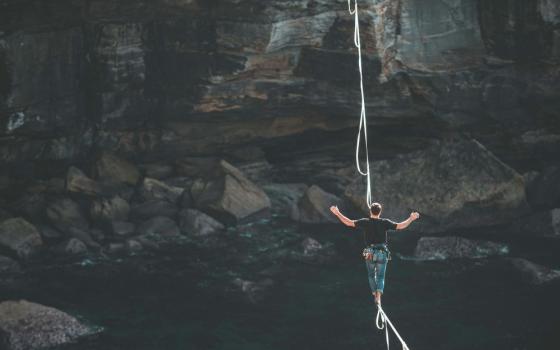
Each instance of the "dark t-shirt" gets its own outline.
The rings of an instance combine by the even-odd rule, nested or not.
[[[387,243],[387,230],[396,230],[397,226],[397,223],[385,218],[376,219],[372,218],[363,218],[355,221],[355,227],[363,230],[364,234],[364,243],[368,246],[374,244]]]

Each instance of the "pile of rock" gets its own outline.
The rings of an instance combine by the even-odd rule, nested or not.
[[[269,215],[271,203],[266,193],[239,170],[225,160],[218,160],[196,163],[189,168],[184,161],[174,165],[151,164],[140,167],[113,154],[103,153],[97,159],[90,175],[75,166],[70,166],[63,181],[51,181],[41,186],[32,187],[17,199],[14,211],[23,217],[6,214],[6,218],[0,222],[0,247],[4,253],[18,260],[29,260],[45,247],[52,252],[78,256],[90,252],[137,252],[145,248],[153,248],[158,241],[171,241],[184,236],[198,239],[225,231],[225,226]],[[13,259],[3,258],[2,269],[14,270]]]

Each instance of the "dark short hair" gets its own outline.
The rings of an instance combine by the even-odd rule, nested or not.
[[[380,203],[372,203],[369,208],[371,214],[374,215],[379,215],[382,209],[382,207]]]

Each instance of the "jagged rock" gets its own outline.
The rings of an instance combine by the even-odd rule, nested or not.
[[[204,213],[194,209],[186,209],[181,211],[179,215],[180,221],[180,227],[182,232],[187,235],[198,236],[206,236],[215,234],[221,232],[226,228],[221,223],[209,216]]]
[[[145,248],[150,249],[156,251],[160,248],[159,244],[152,239],[148,236],[136,236],[138,237],[134,237],[134,240],[140,243],[144,249]]]
[[[144,171],[145,177],[152,178],[160,180],[168,178],[172,175],[174,170],[173,166],[168,164],[162,163],[151,163],[149,164],[144,164],[139,167]]]
[[[128,218],[130,210],[130,207],[127,201],[118,196],[116,196],[110,199],[99,199],[92,202],[90,209],[90,217],[94,222],[98,221],[103,223],[107,223],[113,221],[126,221]]]
[[[303,252],[304,256],[312,256],[317,254],[324,247],[318,241],[312,238],[308,237],[302,242]]]
[[[512,221],[510,229],[512,233],[537,237],[560,237],[560,208],[550,210],[541,212],[530,215],[524,215]]]
[[[180,233],[179,227],[177,225],[174,220],[166,217],[155,217],[142,223],[138,228],[138,232],[142,235],[151,235],[170,236],[179,235]]]
[[[0,274],[9,273],[16,273],[21,271],[21,268],[18,262],[8,257],[2,256],[0,254]],[[1,340],[0,343],[1,345]]]
[[[107,248],[108,248],[109,253],[116,254],[120,253],[124,251],[125,251],[126,247],[124,243],[110,243]]]
[[[63,249],[66,254],[71,255],[80,255],[84,254],[88,252],[88,249],[85,243],[80,240],[76,238],[71,238],[71,239],[67,241],[64,245]]]
[[[560,280],[560,270],[555,270],[532,262],[522,258],[510,258],[506,260],[514,267],[514,268],[520,272],[523,280],[529,283],[539,285],[547,283],[556,280]]]
[[[408,216],[411,211],[418,211],[423,219],[414,224],[413,228],[425,232],[437,232],[455,228],[491,225],[507,223],[527,210],[523,177],[498,159],[475,140],[467,141],[439,142],[429,148],[397,157],[391,160],[376,161],[371,163],[372,197],[383,205],[383,215],[399,220]],[[365,188],[362,177],[346,188],[345,196],[365,212]]]
[[[176,216],[178,212],[178,208],[173,204],[165,200],[153,200],[142,203],[133,205],[130,214],[130,218],[135,221],[143,221],[155,216],[162,216],[172,218]]]
[[[422,237],[417,243],[414,254],[416,258],[424,260],[435,260],[461,258],[483,258],[496,255],[503,255],[508,253],[509,249],[506,244],[493,242],[472,240],[453,236],[449,237]]]
[[[263,189],[267,194],[271,201],[271,208],[273,212],[278,213],[285,216],[289,216],[291,214],[293,206],[297,204],[297,203],[309,187],[307,185],[300,183],[273,183],[263,185]]]
[[[331,205],[339,205],[341,201],[337,196],[323,191],[320,187],[313,185],[307,189],[303,196],[299,200],[296,206],[292,208],[291,218],[296,221],[304,223],[316,224],[317,223],[334,223],[339,221],[332,215],[329,209]]]
[[[82,324],[75,318],[59,310],[38,304],[29,302],[24,300],[18,301],[5,301],[0,304],[0,332],[2,335],[2,348],[8,350],[30,350],[48,348],[73,342],[84,336],[94,334],[95,330]]]
[[[261,302],[264,298],[267,291],[275,284],[272,279],[268,278],[262,280],[256,281],[245,280],[240,278],[233,279],[233,284],[240,292],[244,294],[245,298],[250,302],[254,304]]]
[[[173,204],[177,204],[184,190],[183,188],[172,186],[170,186],[165,183],[158,180],[149,178],[145,178],[141,187],[140,192],[145,201],[154,200],[165,200]]]
[[[135,253],[139,252],[143,250],[143,247],[141,243],[137,240],[131,239],[126,242],[126,248],[129,253]]]
[[[98,249],[101,247],[100,244],[95,241],[92,237],[92,235],[89,230],[87,230],[75,227],[69,227],[65,232],[67,236],[75,238],[85,243],[89,248]]]
[[[300,248],[290,252],[287,256],[297,261],[304,262],[310,264],[321,264],[326,263],[332,260],[335,256],[335,251],[332,243],[321,243],[315,239],[310,237],[307,237],[302,240],[300,244]]]
[[[83,214],[79,204],[68,198],[63,198],[61,199],[57,199],[47,206],[46,213],[49,220],[55,227],[64,232],[68,230],[69,227],[76,227],[82,229],[86,229],[89,227],[89,223]]]
[[[82,194],[90,196],[96,196],[103,195],[105,192],[104,188],[98,183],[92,179],[88,177],[79,169],[75,167],[70,167],[67,173],[65,186],[67,191],[70,192]]]
[[[14,218],[3,221],[0,225],[0,245],[1,247],[10,251],[19,257],[25,259],[30,257],[39,250],[43,243],[42,239],[36,227],[30,223],[21,218]]]
[[[111,153],[103,153],[96,162],[96,173],[98,178],[107,182],[122,183],[130,185],[136,185],[140,178],[140,173],[136,166],[129,162]]]
[[[198,179],[193,185],[191,189],[191,194],[196,208],[209,213],[213,216],[227,223],[233,223],[267,211],[270,209],[270,200],[264,191],[245,177],[240,171],[225,161],[220,161],[218,169],[212,178],[204,179]]]

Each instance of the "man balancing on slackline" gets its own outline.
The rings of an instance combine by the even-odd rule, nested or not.
[[[415,211],[410,214],[409,218],[399,223],[396,223],[388,219],[380,218],[382,207],[380,203],[372,203],[369,209],[370,213],[370,217],[356,220],[352,220],[343,215],[339,210],[337,206],[331,206],[330,210],[343,224],[349,227],[358,228],[362,229],[364,234],[364,240],[366,247],[363,251],[364,256],[368,273],[368,280],[377,305],[381,305],[381,298],[384,288],[385,271],[390,255],[387,244],[387,230],[401,230],[407,228],[411,223],[419,218],[419,214]]]

